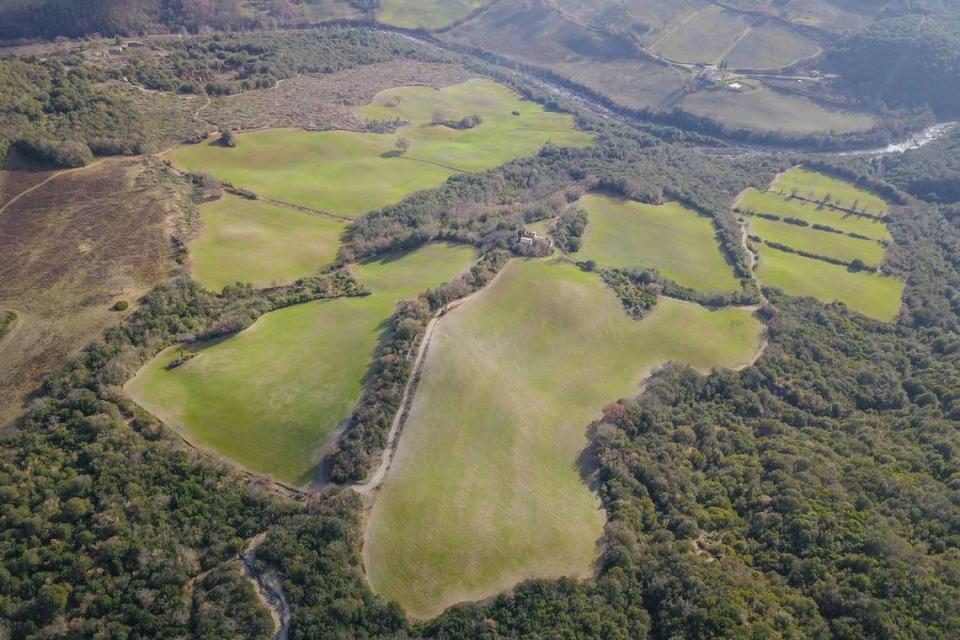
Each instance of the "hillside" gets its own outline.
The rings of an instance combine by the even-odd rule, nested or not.
[[[953,0],[601,0],[452,1],[420,0],[171,0],[88,2],[0,0],[0,36],[42,40],[0,49],[0,639],[92,638],[534,640],[945,640],[960,637],[960,140],[951,116],[957,89]]]

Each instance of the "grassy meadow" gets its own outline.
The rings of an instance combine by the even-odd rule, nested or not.
[[[587,194],[580,199],[579,205],[588,212],[589,218],[581,249],[575,256],[578,260],[594,260],[598,265],[608,268],[637,267],[655,267],[665,276],[685,286],[708,292],[724,292],[736,290],[739,285],[732,268],[726,261],[719,248],[712,221],[675,203],[652,205],[596,194]]]
[[[436,244],[405,254],[354,267],[356,278],[372,290],[371,296],[305,303],[266,314],[246,330],[232,337],[186,350],[198,354],[174,370],[165,367],[185,350],[175,346],[148,363],[126,387],[127,393],[144,408],[178,431],[191,443],[237,463],[247,469],[293,485],[306,485],[312,480],[324,444],[361,396],[365,376],[384,325],[398,300],[413,297],[426,288],[435,286],[463,272],[474,258],[473,248]]]
[[[790,295],[812,297],[826,303],[837,301],[845,303],[849,308],[869,317],[884,321],[892,321],[899,311],[904,284],[895,278],[866,272],[854,272],[845,267],[767,247],[760,247],[760,265],[756,274],[764,286],[775,287]]]
[[[790,194],[795,188],[799,196],[819,201],[829,194],[834,205],[851,208],[857,202],[856,210],[875,215],[885,215],[889,210],[889,204],[878,195],[862,189],[851,183],[800,167],[795,167],[778,175],[770,190]]]
[[[539,104],[521,100],[514,92],[492,81],[476,79],[440,90],[421,87],[406,87],[382,92],[361,114],[371,120],[393,120],[397,118],[410,122],[391,134],[339,131],[313,133],[290,129],[262,130],[239,134],[236,148],[227,148],[212,142],[180,147],[169,153],[174,164],[189,171],[208,170],[222,179],[263,196],[345,216],[355,216],[399,201],[415,191],[437,187],[453,174],[490,169],[512,159],[535,154],[545,143],[585,147],[592,139],[589,134],[573,130],[573,116],[545,111]],[[434,116],[456,120],[473,115],[480,115],[483,121],[473,129],[459,130],[433,123]],[[409,142],[409,149],[402,154],[396,145],[401,138]]]
[[[846,235],[817,230],[810,227],[803,227],[779,221],[772,221],[756,216],[749,216],[747,220],[752,234],[759,236],[765,240],[779,243],[807,253],[850,262],[857,259],[870,266],[877,266],[883,262],[886,250],[878,241],[853,238]]]
[[[884,222],[840,211],[773,192],[749,189],[739,198],[738,207],[742,210],[773,214],[782,218],[791,217],[800,219],[812,224],[826,225],[846,233],[855,233],[875,240],[890,241],[892,237]]]
[[[400,27],[412,29],[418,28],[433,29],[442,28],[463,17],[484,4],[483,0],[384,0],[378,16],[379,20],[384,23]]]
[[[346,227],[345,223],[328,217],[270,203],[226,194],[221,199],[199,206],[203,228],[198,238],[191,243],[191,260],[194,277],[210,290],[219,291],[225,286],[239,281],[261,287],[289,283],[315,272],[335,259],[341,237]]]
[[[367,574],[376,593],[399,602],[413,617],[432,617],[456,602],[486,598],[509,588],[527,577],[590,576],[605,518],[596,497],[581,479],[576,459],[586,444],[585,428],[607,402],[635,393],[654,367],[673,359],[704,369],[748,363],[758,347],[763,326],[743,308],[710,312],[699,306],[664,298],[642,323],[628,318],[619,301],[596,276],[564,263],[541,260],[516,260],[508,265],[492,285],[444,317],[437,326],[422,371],[422,377],[395,458],[368,519],[364,549]]]

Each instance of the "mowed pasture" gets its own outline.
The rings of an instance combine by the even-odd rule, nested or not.
[[[892,277],[865,272],[856,272],[844,267],[786,252],[770,247],[760,247],[760,261],[757,275],[764,286],[779,288],[789,295],[812,297],[826,303],[841,301],[853,310],[872,318],[883,321],[892,321],[899,311],[904,284]]]
[[[886,249],[876,240],[854,238],[843,234],[833,233],[779,221],[774,221],[755,216],[747,218],[751,233],[765,240],[782,244],[803,252],[849,262],[859,259],[866,265],[877,266],[883,262]]]
[[[889,210],[889,204],[878,195],[859,188],[852,183],[800,167],[795,167],[778,175],[770,189],[785,194],[791,194],[795,189],[798,196],[813,200],[822,200],[829,197],[830,203],[835,206],[851,209],[876,216],[884,216]]]
[[[409,122],[393,133],[383,134],[347,131],[308,132],[291,129],[265,130],[239,134],[236,148],[225,148],[214,141],[176,148],[169,156],[176,166],[191,171],[207,170],[228,182],[267,197],[341,215],[355,216],[399,201],[415,191],[437,187],[453,174],[489,169],[510,160],[534,154],[548,142],[560,145],[586,146],[593,140],[589,134],[574,130],[573,116],[545,111],[539,104],[521,100],[517,94],[490,80],[476,79],[439,90],[425,87],[406,87],[380,93],[369,108],[360,109],[363,116],[372,120],[404,120]],[[478,114],[483,121],[472,129],[459,130],[433,122],[435,114],[451,121]],[[396,147],[400,139],[409,143],[406,152]]]
[[[460,601],[481,599],[501,592],[529,577],[590,576],[605,518],[596,495],[589,490],[578,469],[578,457],[586,444],[586,428],[606,403],[635,394],[654,368],[673,359],[702,369],[749,364],[760,343],[762,326],[745,308],[715,311],[665,298],[641,323],[628,317],[614,294],[596,276],[559,261],[519,260],[509,263],[493,284],[439,320],[422,369],[421,378],[394,460],[368,518],[364,549],[367,576],[376,593],[399,603],[412,617],[429,618]]]
[[[194,277],[207,288],[219,292],[226,286],[237,282],[250,283],[259,288],[287,284],[314,273],[321,267],[334,261],[346,226],[343,221],[319,214],[227,194],[218,200],[199,206],[203,229],[190,246],[190,260]]]
[[[623,268],[632,267],[655,268],[664,276],[684,286],[707,292],[726,292],[736,290],[740,284],[720,250],[713,221],[676,203],[651,205],[600,194],[587,194],[578,203],[588,213],[589,219],[580,251],[573,255],[578,260],[594,260],[599,266],[607,268]]]
[[[457,20],[466,16],[476,9],[484,4],[485,0],[384,0],[378,16],[379,20],[384,23],[400,27],[414,29],[418,28],[435,29],[444,27]]]
[[[741,196],[737,204],[738,208],[746,212],[758,212],[775,215],[782,218],[793,217],[811,224],[819,224],[829,226],[845,233],[855,233],[875,240],[888,241],[892,239],[889,231],[883,222],[864,216],[859,216],[825,206],[790,197],[789,192],[785,195],[773,192],[748,189]]]
[[[172,347],[147,364],[124,388],[135,401],[195,445],[238,464],[252,472],[267,475],[288,484],[302,486],[312,481],[325,444],[359,399],[375,347],[398,300],[410,298],[463,272],[474,258],[474,251],[468,247],[434,244],[409,253],[353,267],[356,278],[372,291],[371,296],[306,303],[265,314],[246,330],[230,338],[188,348]],[[197,354],[173,370],[166,366],[185,351]]]

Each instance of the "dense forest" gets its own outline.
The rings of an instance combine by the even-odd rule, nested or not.
[[[911,107],[928,106],[941,116],[956,116],[960,97],[960,21],[953,13],[939,16],[908,16],[881,20],[862,31],[848,36],[829,52],[828,59],[832,68],[842,74],[851,91],[880,101],[892,107]]]

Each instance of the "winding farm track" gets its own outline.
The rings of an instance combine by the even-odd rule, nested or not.
[[[39,183],[28,188],[19,193],[3,205],[0,209],[0,214],[23,197],[39,189],[54,180],[68,174],[88,170],[106,161],[109,158],[102,158],[84,166],[67,170],[58,171]]]
[[[412,372],[403,394],[399,408],[393,419],[381,461],[377,468],[364,483],[353,485],[353,489],[362,495],[371,495],[380,487],[391,465],[396,452],[400,437],[419,381],[423,363],[436,327],[439,322],[445,315],[463,304],[492,285],[499,276],[499,274],[482,288],[460,299],[449,303],[431,318],[427,325],[417,351],[412,367]]]

